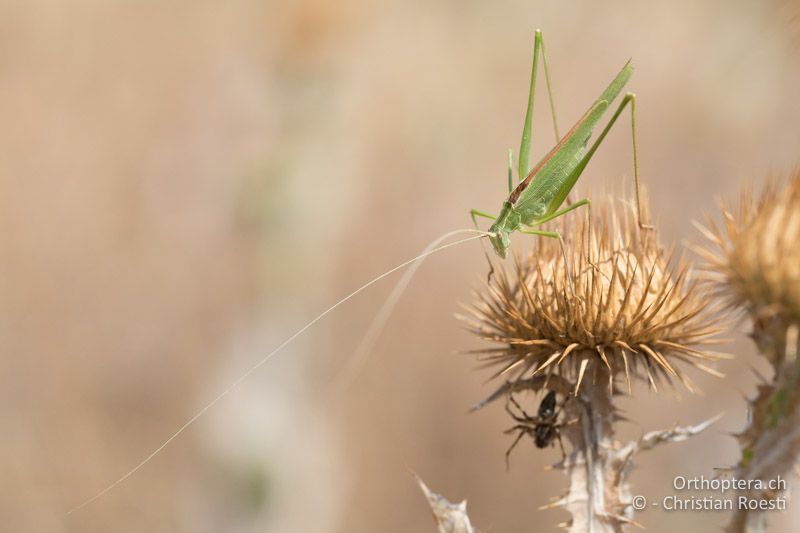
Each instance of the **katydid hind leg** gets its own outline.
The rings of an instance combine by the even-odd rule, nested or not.
[[[554,103],[547,59],[541,30],[537,29],[535,33],[532,68],[530,82],[528,102],[520,147],[518,167],[518,174],[519,180],[523,180],[528,174],[532,167],[530,156],[534,102],[539,59],[541,54],[548,96],[556,143],[560,139]]]
[[[641,189],[638,167],[637,144],[636,117],[636,96],[632,93],[627,93],[626,98],[630,97],[632,143],[634,171],[634,175],[636,202],[637,210],[638,224],[641,229],[653,230],[654,226],[643,223],[643,219],[640,188]]]
[[[586,153],[578,166],[573,172],[579,175],[586,166],[591,158],[627,105],[631,104],[632,144],[633,152],[634,174],[635,189],[637,209],[637,218],[638,224],[641,229],[653,229],[652,225],[644,224],[643,219],[640,189],[640,181],[638,167],[638,159],[636,133],[635,94],[631,93],[627,93],[603,130]]]

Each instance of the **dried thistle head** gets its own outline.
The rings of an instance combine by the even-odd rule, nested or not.
[[[745,308],[758,320],[778,319],[784,322],[800,323],[800,171],[789,180],[786,187],[779,189],[774,182],[769,184],[757,201],[750,190],[742,194],[736,215],[728,207],[722,206],[723,227],[710,222],[710,229],[701,228],[716,249],[701,252],[709,263],[705,268],[716,283],[716,288],[726,299],[730,305]]]
[[[463,319],[474,334],[499,345],[479,352],[486,365],[499,368],[496,376],[510,375],[515,382],[531,376],[558,376],[569,381],[577,391],[585,375],[593,380],[606,379],[612,389],[615,378],[623,375],[630,391],[631,377],[644,379],[655,389],[660,378],[681,380],[691,391],[696,389],[681,367],[683,362],[713,374],[718,373],[705,364],[720,356],[697,348],[715,341],[710,338],[718,332],[717,320],[706,294],[699,290],[685,261],[671,269],[671,253],[663,252],[652,231],[639,230],[631,207],[612,204],[598,209],[593,206],[590,221],[587,216],[562,218],[559,230],[567,241],[566,252],[574,279],[571,284],[558,240],[539,238],[533,251],[522,260],[516,255],[512,269],[499,268],[470,308],[471,316]]]
[[[709,221],[709,229],[700,228],[712,244],[712,248],[698,251],[706,260],[705,270],[715,289],[731,307],[745,310],[751,319],[753,326],[752,336],[762,354],[774,369],[771,379],[761,378],[755,396],[749,399],[748,425],[737,435],[741,448],[741,457],[732,475],[745,479],[774,479],[780,476],[788,477],[800,457],[800,392],[800,360],[797,356],[800,333],[800,191],[800,171],[782,189],[772,180],[757,200],[751,191],[743,192],[737,211],[722,206],[722,226]],[[728,525],[728,532],[763,529],[764,513],[745,508],[737,510]],[[748,498],[773,498],[774,494],[758,489],[747,491]]]

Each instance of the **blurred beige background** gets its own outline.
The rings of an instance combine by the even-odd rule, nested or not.
[[[630,86],[639,96],[641,166],[665,243],[700,240],[690,221],[715,211],[716,198],[734,198],[739,186],[786,174],[797,165],[800,142],[800,7],[790,1],[617,1],[531,2],[426,1],[142,2],[7,0],[0,2],[0,420],[0,518],[4,532],[314,532],[435,531],[410,469],[452,500],[467,498],[475,525],[494,532],[551,531],[566,515],[537,509],[566,486],[560,474],[542,470],[560,455],[522,443],[505,471],[507,417],[499,405],[468,416],[466,408],[492,390],[470,357],[455,352],[480,346],[452,317],[486,275],[485,258],[474,242],[430,259],[419,272],[357,381],[343,396],[331,398],[328,387],[392,285],[383,283],[348,304],[272,360],[122,486],[73,516],[64,513],[130,469],[217,393],[319,311],[371,277],[412,256],[442,232],[469,225],[469,207],[497,211],[505,191],[505,150],[517,146],[524,110],[534,27],[544,29],[562,127],[573,123],[630,56],[638,67]],[[621,436],[727,413],[714,429],[693,440],[639,457],[633,477],[634,490],[656,500],[669,493],[672,476],[707,474],[736,460],[738,450],[729,435],[745,422],[743,395],[754,390],[752,347],[740,333],[724,380],[695,375],[706,396],[635,391],[635,401],[622,401],[634,423],[621,425]],[[615,129],[587,170],[580,187],[596,196],[628,188],[631,160],[627,124]],[[709,531],[726,521],[725,514],[647,511],[636,516],[652,532]],[[552,139],[543,98],[538,108],[534,145],[540,154]],[[790,531],[800,516],[798,507],[772,518],[773,531]]]

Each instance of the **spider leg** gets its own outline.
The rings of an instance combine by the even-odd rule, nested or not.
[[[560,432],[556,429],[556,435],[562,456],[562,464],[566,459],[566,454]]]
[[[520,426],[518,425],[505,432],[508,433],[513,430],[520,430],[517,436],[506,452],[505,455],[506,470],[510,470],[510,455],[512,451],[526,433],[528,433],[529,429],[527,426]]]
[[[504,431],[504,434],[509,434],[515,431],[519,431],[523,434],[528,433],[530,433],[531,429],[530,425],[524,424],[518,424]]]
[[[517,422],[519,422],[525,424],[529,422],[526,418],[520,416],[511,409],[510,404],[509,402],[506,402],[505,407],[506,410],[509,415]]]
[[[529,415],[521,406],[515,399],[512,394],[509,394],[508,398],[511,403],[523,414],[524,418],[523,420],[519,420],[519,418],[515,417],[518,421],[522,421],[526,422],[530,421],[534,421],[537,419]],[[510,409],[508,413],[511,413]],[[508,408],[508,404],[507,405]]]

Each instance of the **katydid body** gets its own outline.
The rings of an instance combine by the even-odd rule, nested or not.
[[[493,219],[489,238],[496,253],[504,258],[510,245],[509,235],[515,231],[561,239],[557,232],[532,229],[584,205],[590,205],[589,199],[583,199],[559,210],[591,158],[625,107],[629,104],[632,112],[634,167],[639,224],[643,228],[649,228],[642,223],[639,196],[639,183],[635,133],[635,95],[627,93],[598,138],[587,148],[588,141],[594,129],[612,103],[619,95],[633,72],[633,66],[627,62],[607,88],[579,120],[535,167],[528,169],[532,116],[538,55],[541,50],[549,94],[550,86],[541,33],[537,29],[534,46],[534,58],[528,106],[520,151],[519,171],[520,181],[512,190],[512,180],[509,179],[509,195],[496,217],[477,210],[471,210],[472,217],[480,216]],[[511,160],[509,166],[509,177],[513,175]]]

